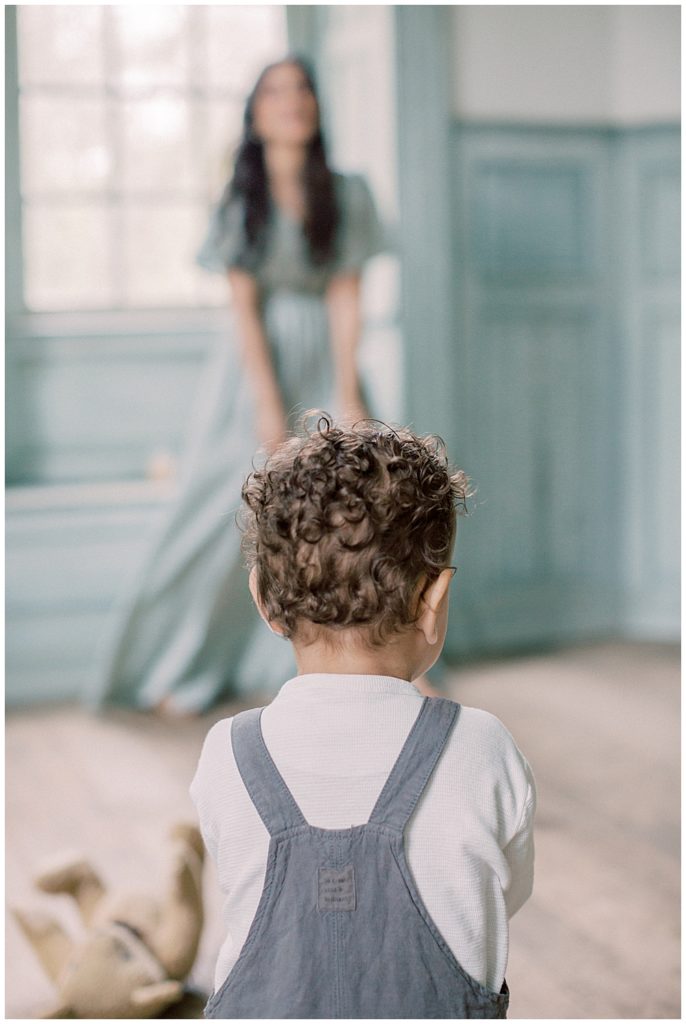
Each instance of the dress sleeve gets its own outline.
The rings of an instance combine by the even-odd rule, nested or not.
[[[379,217],[374,200],[366,180],[360,175],[350,175],[345,177],[342,201],[341,222],[338,244],[338,255],[335,268],[336,272],[361,270],[365,262],[372,257],[390,248],[388,237]]]
[[[247,268],[244,262],[245,239],[241,204],[236,201],[227,203],[219,203],[212,212],[206,235],[196,257],[196,262],[205,269],[216,272],[223,272],[232,267]]]

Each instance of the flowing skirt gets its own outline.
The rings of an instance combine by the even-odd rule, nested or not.
[[[254,609],[240,547],[241,534],[236,521],[242,483],[252,467],[258,447],[253,396],[232,339],[223,339],[210,359],[200,387],[197,408],[182,469],[178,496],[172,501],[156,539],[117,608],[113,632],[104,641],[99,672],[86,701],[97,707],[109,703],[148,708],[168,697],[180,711],[201,711],[222,698],[253,693],[271,695],[296,671],[291,644],[272,634]],[[289,415],[289,426],[309,407],[331,410],[333,377],[324,300],[314,295],[279,292],[266,299],[263,317],[278,380]]]

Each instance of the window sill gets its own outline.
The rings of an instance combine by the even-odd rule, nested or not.
[[[169,501],[176,492],[178,485],[176,479],[146,480],[135,480],[66,484],[10,485],[6,490],[6,512],[8,516],[24,513],[37,513],[51,511],[79,510],[136,506],[157,506]]]
[[[190,309],[128,310],[35,313],[29,312],[8,315],[6,327],[8,336],[16,340],[34,339],[125,336],[202,334],[226,331],[230,322],[230,315],[227,307],[198,307]]]

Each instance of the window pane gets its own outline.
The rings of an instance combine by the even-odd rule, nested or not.
[[[49,310],[106,308],[117,305],[166,306],[227,302],[226,277],[207,273],[195,265],[194,258],[206,228],[208,202],[217,199],[230,176],[234,151],[241,133],[244,98],[261,67],[286,51],[286,23],[284,6],[218,5],[19,5],[21,184],[24,212],[25,298],[28,308]]]
[[[140,4],[128,6],[113,6],[109,9],[112,19],[118,70],[117,83],[128,90],[138,90],[142,87],[169,85],[185,86],[189,79],[188,38],[189,9],[182,6]]]
[[[123,143],[123,187],[125,191],[143,190],[162,193],[186,191],[200,188],[203,178],[201,164],[191,146],[191,125],[200,115],[196,104],[174,95],[167,94],[144,100],[121,103],[121,118]]]
[[[127,268],[126,305],[155,306],[177,306],[194,302],[199,271],[195,263],[195,255],[200,243],[199,234],[199,213],[197,205],[152,205],[148,203],[127,205],[124,213],[125,263]]]
[[[103,58],[102,7],[86,6],[18,5],[19,71],[21,84],[94,84],[103,82]]]
[[[282,56],[287,46],[284,7],[275,6],[219,5],[208,8],[208,58],[209,84],[211,88],[228,89],[240,95],[252,87],[254,80],[264,65]]]
[[[225,306],[229,300],[229,288],[227,279],[225,275],[210,273],[198,268],[197,275],[197,301],[199,305],[216,306]]]
[[[23,193],[29,195],[35,192],[50,192],[103,191],[109,184],[111,169],[111,156],[107,142],[104,100],[75,97],[54,99],[41,94],[31,94],[22,98],[20,105],[22,179]]]
[[[49,207],[43,204],[27,204],[24,209],[24,221],[25,293],[27,306],[31,309],[82,309],[112,306],[113,300],[109,262],[109,240],[111,236],[111,215],[106,207],[98,205],[71,205],[63,207]]]
[[[205,185],[209,183],[211,199],[217,199],[232,172],[234,155],[241,136],[244,103],[240,100],[228,100],[214,101],[209,104],[207,141],[208,155],[208,166],[203,168]]]

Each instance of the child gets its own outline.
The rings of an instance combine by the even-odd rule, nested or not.
[[[207,847],[216,863],[223,896],[226,935],[216,965],[215,990],[204,1012],[209,1018],[505,1018],[509,996],[504,978],[508,947],[508,920],[532,893],[535,787],[530,768],[506,729],[493,715],[441,698],[424,697],[413,684],[437,660],[445,638],[457,511],[464,511],[468,478],[449,469],[440,442],[368,421],[342,429],[323,416],[312,434],[287,440],[243,485],[251,593],[266,624],[293,644],[299,675],[284,683],[272,704],[217,722],[207,735],[191,790]]]

